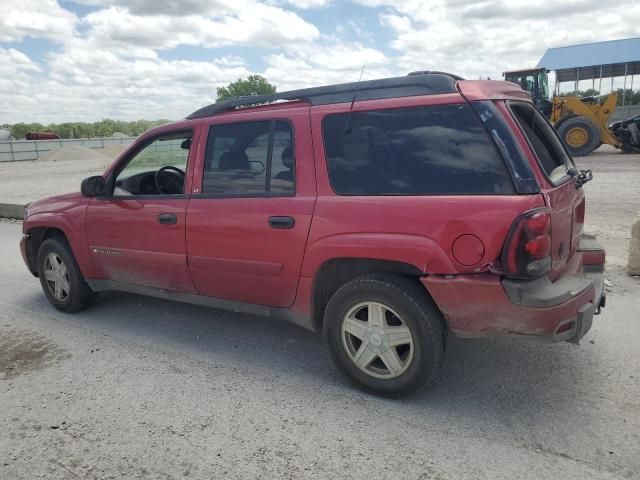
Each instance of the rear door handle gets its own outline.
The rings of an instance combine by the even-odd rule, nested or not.
[[[279,229],[290,229],[294,227],[295,223],[295,219],[290,216],[270,216],[269,219],[269,224],[272,228]]]
[[[177,223],[177,215],[173,213],[161,213],[163,214],[159,214],[157,218],[159,223],[162,224],[172,225]]]

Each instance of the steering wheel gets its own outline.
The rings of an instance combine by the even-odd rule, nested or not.
[[[166,194],[179,193],[183,190],[184,186],[185,172],[177,167],[171,166],[164,166],[157,170],[154,177],[155,183],[157,189],[160,194]],[[160,181],[161,173],[164,173],[166,171],[172,171],[178,173],[182,178],[179,182],[174,175],[164,175],[164,177],[167,181],[163,188],[162,182]],[[173,186],[176,188],[176,192],[170,192],[166,191],[166,187]]]

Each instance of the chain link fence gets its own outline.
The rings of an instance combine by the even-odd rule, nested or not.
[[[93,149],[102,149],[114,145],[128,145],[137,137],[107,137],[105,138],[67,139],[47,140],[20,140],[0,141],[0,162],[24,161],[35,160],[40,155],[51,150],[61,149],[70,146],[81,146]]]
[[[625,106],[618,106],[610,118],[608,123],[612,123],[616,121],[623,120],[633,116],[640,115],[640,105],[629,105]]]

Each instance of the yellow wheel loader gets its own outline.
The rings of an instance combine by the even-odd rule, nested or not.
[[[541,68],[536,69],[506,72],[503,79],[517,84],[524,90],[529,92],[534,102],[538,107],[549,119],[565,143],[570,153],[574,156],[587,155],[602,144],[609,144],[617,148],[621,148],[621,141],[609,130],[607,122],[615,110],[617,102],[617,93],[613,92],[607,96],[595,97],[555,96],[549,101],[548,90],[548,70]]]

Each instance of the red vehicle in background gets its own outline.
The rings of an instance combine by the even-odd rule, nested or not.
[[[148,131],[118,157],[104,174],[84,180],[81,191],[33,202],[26,210],[22,252],[29,270],[40,279],[45,295],[56,308],[70,313],[89,306],[99,291],[119,290],[285,319],[323,334],[335,365],[358,387],[382,395],[404,395],[434,381],[441,365],[447,333],[470,337],[501,335],[543,340],[578,342],[591,327],[593,316],[604,304],[603,282],[604,252],[594,239],[584,234],[585,198],[582,186],[592,175],[578,170],[551,126],[516,84],[494,81],[466,81],[449,74],[422,72],[414,75],[229,100],[204,107],[184,120]]]
[[[57,134],[49,132],[28,132],[30,133],[26,133],[25,138],[27,140],[51,140],[60,139],[60,138]]]

